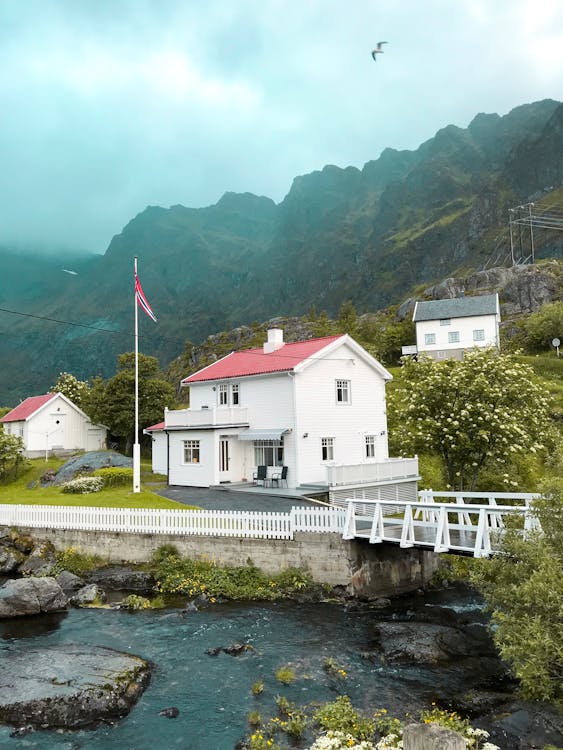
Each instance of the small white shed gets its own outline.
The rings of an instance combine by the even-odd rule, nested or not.
[[[21,437],[24,444],[24,454],[29,458],[44,456],[55,454],[62,455],[77,450],[100,450],[106,448],[107,429],[104,425],[93,424],[89,417],[78,407],[61,393],[49,393],[44,395],[29,397],[0,419],[5,433]]]

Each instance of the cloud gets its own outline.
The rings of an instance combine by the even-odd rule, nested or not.
[[[0,137],[6,155],[0,177],[0,243],[29,240],[80,246],[102,252],[114,234],[148,204],[200,206],[215,202],[225,190],[251,191],[281,200],[296,176],[330,163],[359,165],[378,156],[383,147],[414,148],[450,121],[464,127],[479,110],[505,112],[520,103],[558,95],[563,88],[563,9],[555,0],[544,0],[540,14],[529,1],[431,0],[426,1],[360,0],[350,5],[337,0],[303,0],[297,4],[276,0],[210,0],[203,4],[180,0],[98,0],[94,3],[71,0],[26,0],[26,3],[0,3]],[[372,61],[369,52],[382,37],[390,42],[378,63]]]

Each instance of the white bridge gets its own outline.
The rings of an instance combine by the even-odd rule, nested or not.
[[[0,526],[148,534],[159,534],[293,540],[296,533],[337,533],[347,540],[365,539],[372,543],[392,542],[404,548],[414,547],[427,548],[437,552],[447,552],[485,557],[497,552],[507,516],[516,515],[522,517],[522,527],[525,531],[540,527],[530,509],[530,504],[537,495],[518,493],[450,493],[425,490],[418,493],[418,501],[391,500],[347,499],[345,508],[332,506],[294,507],[289,513],[182,509],[168,510],[130,508],[72,507],[0,504]]]
[[[524,532],[540,527],[530,508],[530,504],[538,495],[530,493],[438,492],[424,490],[419,493],[419,500],[415,502],[348,499],[343,539],[363,538],[374,544],[386,542],[397,543],[403,548],[417,547],[430,549],[436,552],[449,552],[461,554],[470,554],[476,557],[487,557],[499,550],[499,545],[507,517],[516,515],[523,518],[522,525]]]

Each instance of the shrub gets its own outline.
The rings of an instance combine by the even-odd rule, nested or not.
[[[275,673],[276,679],[283,684],[290,684],[295,681],[295,672],[293,668],[289,665],[285,665],[277,669]]]
[[[56,575],[65,570],[74,574],[80,576],[100,566],[102,562],[100,558],[94,555],[90,555],[82,553],[74,547],[69,547],[56,555],[56,563],[51,574]]]
[[[256,680],[258,681],[254,682],[251,688],[251,693],[255,696],[260,695],[264,690],[264,684],[262,680]]]
[[[136,610],[151,609],[151,603],[149,599],[139,595],[131,594],[124,599],[121,605],[124,608],[131,610]]]
[[[362,740],[369,740],[372,736],[375,729],[375,725],[374,721],[365,717],[355,710],[348,696],[344,695],[338,697],[335,701],[325,704],[315,712],[313,717],[315,721],[320,727],[326,731],[330,730],[343,732],[352,735],[352,737]]]
[[[161,593],[184,594],[192,597],[204,593],[213,598],[221,597],[238,600],[273,600],[291,596],[312,584],[310,577],[306,573],[296,570],[285,571],[277,575],[268,576],[252,565],[236,567],[220,567],[208,560],[193,560],[181,558],[174,547],[165,546],[158,549],[152,559],[152,570],[157,583],[157,588]]]
[[[132,484],[133,478],[133,469],[125,467],[106,467],[97,470],[92,473],[92,476],[102,478],[104,487],[117,487],[126,486]]]
[[[81,478],[74,479],[66,483],[61,486],[61,492],[67,494],[88,494],[101,491],[103,487],[103,479],[100,477],[79,477]]]
[[[262,717],[258,711],[252,711],[247,715],[247,720],[250,726],[260,726],[262,722]]]

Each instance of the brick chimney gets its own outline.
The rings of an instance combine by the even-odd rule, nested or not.
[[[268,339],[263,345],[263,350],[264,354],[268,354],[280,349],[284,346],[283,335],[283,329],[274,328],[267,331]]]

